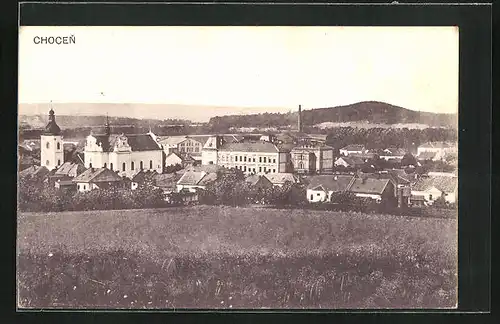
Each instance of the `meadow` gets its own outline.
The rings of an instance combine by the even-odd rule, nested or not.
[[[127,210],[18,214],[18,306],[22,308],[153,308],[159,309],[200,308],[240,309],[245,308],[313,308],[317,309],[378,308],[454,308],[457,300],[457,220],[295,209],[290,210],[205,206],[146,210]]]

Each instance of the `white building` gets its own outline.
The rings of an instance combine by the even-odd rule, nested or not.
[[[276,146],[275,144],[265,141],[226,142],[221,136],[213,136],[208,139],[203,148],[202,153],[202,165],[216,164],[228,168],[235,168],[241,170],[247,174],[285,173],[288,171],[290,160],[289,152]]]
[[[84,151],[84,160],[86,168],[108,168],[109,170],[116,171],[122,176],[131,177],[138,170],[148,170],[163,174],[163,153],[161,145],[157,143],[155,135],[150,132],[146,134],[121,134],[119,135],[110,133],[109,123],[106,123],[106,134],[98,135],[90,134],[86,139]]]
[[[451,204],[456,203],[458,198],[458,178],[451,176],[422,176],[412,187],[411,192],[412,200],[421,200],[427,205],[431,205],[437,198],[443,197],[445,201]]]
[[[55,120],[55,116],[54,111],[50,108],[49,115],[49,121],[44,131],[41,136],[41,166],[45,166],[48,170],[52,170],[56,168],[64,163],[64,157],[63,142],[62,138],[61,131]]]
[[[342,155],[347,156],[351,154],[363,154],[367,152],[367,151],[364,145],[354,144],[350,144],[352,145],[347,145],[347,146],[340,149],[339,152]]]
[[[422,156],[426,156],[426,153],[435,153],[431,160],[439,160],[443,159],[448,155],[457,153],[457,146],[444,142],[429,142],[419,146],[417,149],[417,158]]]
[[[107,189],[113,186],[123,186],[123,180],[117,173],[105,168],[101,168],[97,169],[91,168],[85,171],[73,179],[72,182],[76,184],[78,191],[83,192],[89,191],[97,189]]]

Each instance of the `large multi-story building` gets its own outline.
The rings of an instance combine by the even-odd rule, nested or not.
[[[271,142],[261,141],[225,142],[221,136],[212,136],[205,144],[202,151],[202,164],[206,165],[211,164],[216,164],[228,168],[236,168],[248,174],[285,173],[290,171],[290,156],[288,151],[280,148]]]
[[[109,123],[107,121],[105,129],[105,134],[96,135],[91,133],[86,139],[84,150],[84,162],[86,168],[107,168],[113,171],[118,171],[119,175],[130,177],[138,170],[153,170],[159,173],[163,173],[163,153],[161,145],[156,140],[156,136],[150,132],[146,134],[111,134]]]
[[[333,148],[326,145],[304,145],[295,147],[291,151],[291,158],[294,170],[299,173],[328,173],[333,171],[333,166],[334,162],[333,155]]]
[[[170,153],[182,154],[180,155],[189,154],[200,154],[203,147],[203,141],[198,140],[187,136],[170,136],[165,138],[158,141],[162,146],[167,157]]]

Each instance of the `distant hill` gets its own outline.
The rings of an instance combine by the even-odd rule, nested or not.
[[[303,126],[318,126],[322,128],[327,128],[330,123],[333,128],[336,124],[343,123],[349,123],[359,125],[363,123],[384,125],[396,125],[401,126],[401,124],[416,125],[420,128],[423,126],[434,127],[449,127],[456,128],[458,123],[457,114],[439,114],[427,112],[420,112],[407,109],[382,102],[371,101],[367,101],[344,106],[311,109],[302,111]],[[276,126],[297,125],[298,112],[284,114],[276,113],[270,113],[246,115],[242,116],[230,116],[214,117],[210,119],[210,124],[215,125],[230,125],[233,127],[263,127]]]
[[[56,121],[59,126],[64,129],[83,127],[102,127],[106,121],[106,116],[80,116],[56,115]],[[180,120],[167,120],[163,121],[156,119],[145,119],[122,117],[109,117],[110,124],[115,126],[122,125],[130,125],[146,127],[150,126],[155,127],[159,125],[169,124],[190,123],[190,121]],[[31,128],[41,128],[45,127],[48,121],[48,115],[19,115],[19,125]]]

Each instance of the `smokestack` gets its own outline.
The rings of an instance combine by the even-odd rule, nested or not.
[[[302,112],[301,105],[299,105],[298,112],[298,132],[302,132]]]

